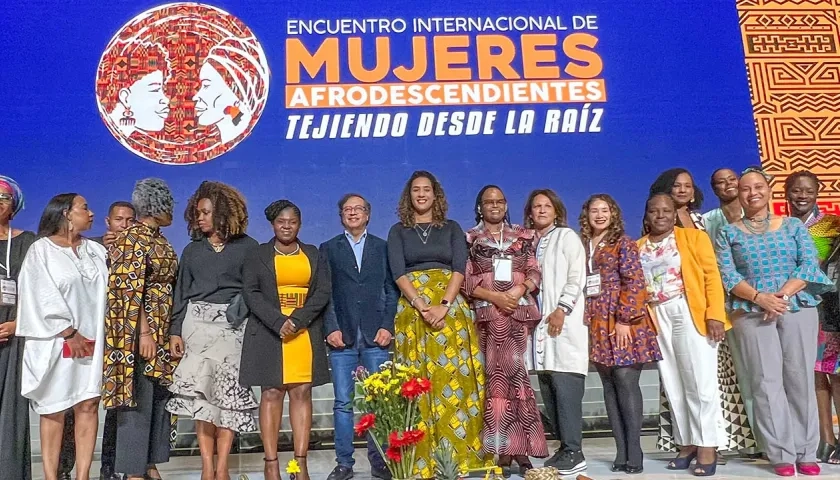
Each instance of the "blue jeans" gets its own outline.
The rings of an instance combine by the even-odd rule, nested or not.
[[[354,370],[360,365],[370,371],[377,371],[382,364],[389,360],[389,349],[376,346],[372,347],[366,346],[363,338],[358,338],[355,345],[339,350],[331,348],[329,356],[332,373],[335,400],[334,407],[334,420],[336,460],[340,466],[352,467],[355,462],[353,457],[354,451],[353,441],[354,437],[354,414],[353,403],[355,387],[353,377]],[[371,438],[368,434],[368,455],[371,465],[378,466],[384,466],[384,461],[378,452]]]

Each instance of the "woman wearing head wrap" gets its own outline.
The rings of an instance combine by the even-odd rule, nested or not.
[[[172,382],[176,361],[170,357],[170,325],[174,286],[177,270],[177,256],[171,244],[160,232],[160,228],[171,225],[174,203],[170,188],[161,180],[152,178],[138,181],[132,195],[137,222],[121,233],[109,248],[111,264],[108,286],[108,309],[106,317],[106,339],[103,390],[103,404],[106,409],[118,409],[117,452],[115,470],[126,474],[129,479],[160,478],[155,465],[169,461],[170,415],[165,408],[169,395],[167,388]]]
[[[0,303],[0,374],[4,379],[0,384],[0,409],[3,413],[0,417],[0,470],[6,476],[27,480],[31,478],[29,430],[29,403],[21,394],[21,363],[23,351],[23,339],[14,336],[16,325],[16,296],[7,294],[4,290]],[[12,228],[11,222],[15,216],[24,206],[24,197],[20,188],[13,179],[0,175],[0,281],[9,288],[17,280],[25,254],[36,238],[35,233]]]

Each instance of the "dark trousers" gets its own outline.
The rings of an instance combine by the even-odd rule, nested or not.
[[[582,404],[585,388],[585,376],[580,374],[561,372],[548,372],[538,374],[540,388],[547,415],[550,421],[556,437],[562,442],[561,450],[574,452],[582,450]]]
[[[113,473],[114,469],[116,445],[116,413],[113,411],[107,411],[105,417],[103,431],[101,461],[101,473]],[[65,415],[65,421],[62,448],[60,452],[59,463],[59,473],[71,473],[75,464],[75,419],[73,409],[68,409]]]
[[[135,376],[134,396],[138,407],[127,409],[116,409],[117,422],[115,471],[131,476],[142,476],[146,474],[148,466],[168,462],[170,454],[170,442],[171,414],[164,409],[169,396],[168,390],[156,381],[138,372]]]
[[[616,444],[616,455],[614,463],[618,465],[627,464],[634,467],[643,467],[643,454],[640,442],[643,414],[643,400],[639,382],[642,369],[642,364],[620,367],[613,367],[595,364],[602,382],[604,399],[609,421]]]

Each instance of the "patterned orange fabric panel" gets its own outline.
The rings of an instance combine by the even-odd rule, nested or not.
[[[762,164],[768,172],[776,177],[773,188],[773,208],[779,215],[786,210],[783,194],[783,181],[794,171],[808,170],[819,176],[822,186],[819,208],[829,213],[840,214],[840,62],[838,17],[840,13],[840,0],[736,0],[749,80]]]

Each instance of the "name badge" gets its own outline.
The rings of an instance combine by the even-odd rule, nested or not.
[[[9,279],[0,279],[0,305],[7,306],[12,306],[16,305],[16,284],[15,280]]]
[[[512,259],[507,256],[496,256],[493,258],[494,276],[494,280],[501,282],[512,282]]]
[[[588,298],[596,297],[600,295],[601,291],[601,277],[599,272],[598,274],[594,274],[588,275],[586,279],[585,296]]]

